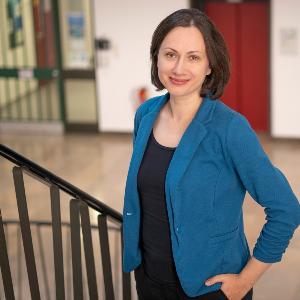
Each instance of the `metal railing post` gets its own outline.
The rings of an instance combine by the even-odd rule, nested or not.
[[[59,190],[57,186],[51,184],[50,189],[51,208],[52,224],[53,247],[54,259],[55,274],[56,292],[56,298],[63,300],[65,299],[64,276],[64,270],[62,240],[61,218],[60,201]]]
[[[4,286],[4,290],[6,299],[10,299],[13,300],[15,299],[12,280],[8,257],[6,242],[2,218],[1,209],[0,211],[0,250],[1,248],[0,255],[0,267]]]
[[[25,191],[22,169],[19,167],[13,167],[13,173],[14,181],[17,203],[20,222],[23,244],[26,262],[27,271],[30,288],[31,296],[33,300],[37,299],[38,300],[40,299],[40,293],[37,274],[33,246],[28,213]]]
[[[98,215],[98,225],[100,244],[103,272],[104,282],[105,288],[106,300],[115,300],[113,285],[112,275],[111,260],[109,246],[108,234],[107,223],[107,219],[106,215]]]

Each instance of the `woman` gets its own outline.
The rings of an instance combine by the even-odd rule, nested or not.
[[[280,261],[291,238],[300,221],[300,205],[283,173],[271,163],[260,144],[255,133],[244,116],[226,106],[219,98],[229,78],[229,62],[228,53],[222,36],[205,14],[195,9],[182,9],[171,14],[160,23],[153,34],[151,48],[152,67],[151,72],[152,82],[158,90],[167,89],[166,94],[148,100],[139,107],[135,115],[133,141],[134,146],[126,183],[124,207],[123,240],[123,268],[126,273],[134,270],[139,299],[226,299],[234,300],[252,299],[253,286],[260,276],[274,263]],[[262,230],[251,256],[244,232],[242,207],[246,191],[265,209],[267,221]]]

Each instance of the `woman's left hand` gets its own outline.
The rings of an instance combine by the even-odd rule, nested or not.
[[[222,282],[221,290],[222,290],[229,300],[241,300],[248,292],[252,287],[252,285],[241,277],[239,274],[221,274],[212,277],[205,282],[205,284],[209,286],[218,282]]]

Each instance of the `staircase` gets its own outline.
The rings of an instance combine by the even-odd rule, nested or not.
[[[16,207],[19,219],[5,219],[0,210],[0,265],[3,289],[0,282],[0,299],[46,299],[121,299],[128,300],[132,299],[131,290],[131,274],[122,272],[122,218],[121,214],[75,186],[38,165],[4,145],[0,144],[0,156],[12,163],[12,175],[16,198]],[[30,211],[26,194],[26,189],[31,187],[25,185],[27,176],[43,185],[48,191],[50,203],[49,208],[50,220],[35,220],[30,217]],[[66,200],[69,210],[69,220],[63,220],[61,209],[62,203],[66,206]],[[12,199],[4,199],[8,201]]]

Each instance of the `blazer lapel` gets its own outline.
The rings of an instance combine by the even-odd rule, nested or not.
[[[138,199],[139,197],[137,186],[137,176],[138,172],[146,147],[149,137],[155,121],[157,117],[159,112],[164,104],[169,98],[169,93],[168,93],[158,98],[157,104],[147,113],[142,117],[137,134],[130,164],[127,179],[128,182],[126,183],[125,196],[134,199]],[[139,201],[132,203],[138,210],[139,206]]]
[[[203,140],[207,132],[206,126],[209,121],[211,121],[215,106],[217,100],[212,100],[208,98],[203,98],[203,101],[200,106],[196,114],[182,136],[180,141],[177,147],[169,166],[166,177],[166,184],[173,193],[176,189],[185,171],[192,159],[197,149]]]
[[[201,143],[207,132],[206,128],[201,124],[197,124],[193,123],[186,130],[181,139],[180,142],[175,151],[172,159],[169,165],[166,177],[166,185],[171,191],[175,191],[185,171],[192,159],[198,147]]]

